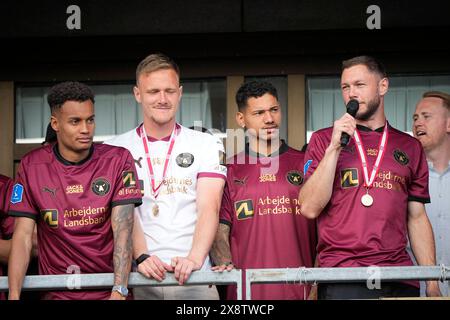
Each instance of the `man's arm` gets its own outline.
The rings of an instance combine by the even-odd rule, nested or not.
[[[35,224],[35,220],[25,217],[17,217],[16,220],[15,228],[11,244],[11,250],[8,262],[8,272],[9,294],[9,300],[19,300],[23,282],[29,263],[32,246],[32,240]]]
[[[329,201],[332,194],[336,168],[338,158],[342,148],[340,145],[340,141],[342,132],[345,132],[352,136],[356,127],[356,123],[353,117],[346,113],[344,116],[334,122],[334,124],[331,141],[325,152],[324,156],[320,162],[317,168],[301,189],[299,195],[299,202],[301,205],[301,212],[306,218],[313,219],[318,217]]]
[[[10,252],[11,246],[11,240],[4,240],[0,239],[0,263],[5,264],[7,265]]]
[[[232,258],[230,247],[229,237],[230,231],[230,226],[220,222],[217,233],[210,252],[211,257],[215,265],[212,269],[214,271],[222,272],[225,270],[229,271],[233,269]]]
[[[409,201],[408,204],[408,230],[411,248],[418,264],[422,266],[432,266],[436,265],[435,250],[435,242],[432,227],[427,216],[424,204],[419,202]],[[426,292],[428,296],[441,296],[441,295],[437,281],[426,281],[427,287]]]
[[[126,205],[118,205],[113,207],[111,215],[111,223],[114,236],[114,252],[113,256],[114,274],[114,285],[119,285],[127,287],[128,279],[131,267],[132,245],[132,232],[134,221],[134,204],[128,204]],[[112,291],[110,299],[116,300],[125,299],[117,291]]]
[[[165,272],[167,271],[171,272],[174,269],[169,265],[160,260],[156,255],[151,255],[144,260],[139,263],[138,268],[138,272],[139,272],[146,277],[155,279],[158,281],[162,281],[165,277]],[[142,254],[148,254],[149,251],[146,243],[145,236],[139,217],[135,217],[133,231],[132,235],[133,243],[133,254],[135,259],[139,258]]]
[[[181,286],[188,278],[193,270],[199,270],[203,264],[205,259],[208,254],[217,231],[219,216],[219,212],[225,180],[218,178],[202,177],[198,179],[196,192],[197,196],[197,213],[198,217],[194,233],[192,247],[187,257],[176,257],[172,259],[172,267],[174,267],[175,277]]]

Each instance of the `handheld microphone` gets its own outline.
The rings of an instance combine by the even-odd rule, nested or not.
[[[349,114],[353,117],[355,117],[357,112],[359,108],[359,103],[356,99],[352,99],[347,103],[346,107],[348,115]],[[343,132],[342,132],[340,141],[341,147],[345,147],[349,142],[350,141],[350,137],[347,133]]]

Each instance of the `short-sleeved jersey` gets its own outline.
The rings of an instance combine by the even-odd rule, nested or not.
[[[228,160],[227,181],[222,202],[220,214],[220,223],[230,225],[230,245],[233,263],[238,269],[261,268],[286,268],[313,267],[315,258],[316,236],[316,221],[307,219],[301,215],[298,200],[298,194],[303,182],[303,159],[304,153],[293,149],[283,143],[278,152],[268,157],[255,154],[247,146],[246,151]],[[252,286],[252,299],[304,299],[304,293],[309,294],[309,288],[296,284],[257,284]],[[236,291],[234,286],[229,286],[227,292],[227,299],[236,299]]]
[[[5,176],[0,174],[0,239],[7,240],[11,238],[13,232],[14,226],[14,218],[8,215],[9,201],[12,190],[13,182],[11,178]],[[3,268],[7,266],[0,265],[0,276],[4,275],[3,274]],[[0,300],[3,300],[5,297],[4,293],[0,293]]]
[[[14,227],[14,218],[8,215],[9,207],[9,202],[12,191],[13,184],[13,180],[11,178],[1,175],[0,176],[0,239],[10,239],[12,235]]]
[[[412,262],[406,251],[407,239],[407,210],[408,201],[429,202],[427,162],[420,141],[388,125],[388,143],[378,172],[369,193],[374,199],[373,205],[369,207],[362,206],[361,198],[366,192],[362,167],[354,139],[339,154],[331,199],[318,218],[318,229],[319,237],[318,252],[320,267],[362,267],[374,265],[383,266],[411,266]],[[312,136],[305,157],[305,179],[310,177],[320,162],[331,140],[332,127],[316,131]],[[379,151],[379,144],[383,131],[383,127],[373,131],[368,128],[357,125],[367,156],[369,176]]]
[[[177,124],[174,144],[168,165],[165,179],[161,186],[157,200],[159,211],[157,215],[153,214],[152,209],[155,204],[151,185],[149,168],[143,143],[140,133],[142,125],[130,131],[105,142],[108,144],[126,147],[133,156],[143,192],[143,205],[135,209],[141,222],[150,254],[157,255],[162,261],[169,263],[174,256],[187,256],[192,246],[193,238],[197,217],[196,191],[198,179],[208,177],[226,179],[226,168],[220,162],[220,155],[224,152],[222,142],[210,134],[192,130]],[[149,137],[149,152],[155,176],[155,187],[159,185],[162,181],[164,165],[170,144],[170,137],[159,140]],[[211,265],[208,256],[203,265],[202,270],[208,270]]]
[[[111,224],[111,211],[114,206],[129,204],[139,205],[142,201],[133,160],[127,149],[104,145],[94,144],[87,158],[76,164],[67,161],[59,154],[57,146],[46,146],[28,153],[21,161],[11,198],[10,215],[35,219],[37,223],[39,266],[40,274],[47,275],[74,273],[114,273],[113,262],[114,239]],[[81,291],[72,290],[68,291],[49,292],[44,299],[107,299],[110,295],[110,290],[97,291],[93,290]]]

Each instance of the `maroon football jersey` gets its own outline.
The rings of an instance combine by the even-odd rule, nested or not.
[[[40,274],[46,275],[74,273],[113,273],[113,234],[111,226],[111,211],[114,206],[128,204],[141,205],[141,194],[138,184],[133,159],[129,151],[123,148],[100,144],[94,144],[88,157],[81,162],[74,164],[67,161],[59,154],[57,146],[46,146],[30,152],[21,161],[11,199],[9,215],[28,217],[36,220],[38,229],[39,265]],[[81,291],[72,290],[68,291],[49,292],[44,299],[106,299],[110,297],[111,290],[89,290]]]
[[[284,142],[278,153],[267,157],[258,156],[248,149],[245,153],[235,156],[228,166],[227,179],[220,214],[220,222],[230,226],[230,244],[233,264],[239,269],[260,268],[286,268],[313,267],[315,257],[316,235],[315,221],[304,218],[301,214],[297,199],[300,187],[303,183],[303,153],[288,147]],[[252,299],[304,299],[304,293],[309,294],[309,288],[295,284],[257,284],[252,286]],[[235,286],[229,286],[227,292],[227,299],[236,299],[236,291]],[[267,170],[270,166],[275,170]]]
[[[0,174],[0,239],[6,240],[11,238],[13,232],[14,226],[14,218],[7,215],[9,205],[9,201],[12,190],[13,182],[9,177],[4,176]],[[0,276],[4,275],[3,274],[3,268],[7,266],[0,265]],[[0,292],[0,300],[5,299],[5,294],[2,292]]]
[[[321,267],[362,267],[375,265],[380,266],[409,266],[413,264],[406,250],[407,240],[407,201],[429,202],[428,183],[428,169],[426,159],[420,141],[388,125],[388,144],[378,172],[369,193],[374,199],[373,206],[365,207],[361,202],[361,198],[366,192],[362,167],[354,139],[341,151],[338,160],[331,199],[318,218],[318,226],[319,242],[318,247],[319,263]],[[305,179],[309,178],[320,162],[331,140],[332,128],[326,128],[313,133],[305,157]],[[369,176],[379,151],[379,143],[384,127],[373,131],[368,128],[357,125],[367,156]],[[408,282],[418,286],[418,281]]]

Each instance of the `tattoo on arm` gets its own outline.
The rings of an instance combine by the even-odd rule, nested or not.
[[[112,212],[111,221],[114,237],[114,252],[113,256],[114,272],[114,285],[127,285],[131,267],[132,247],[132,237],[131,237],[134,221],[134,204],[129,204],[127,205],[120,205],[113,208]]]
[[[230,228],[227,224],[219,223],[218,230],[210,252],[211,257],[215,265],[221,265],[228,262],[232,261],[230,246],[229,239]]]

